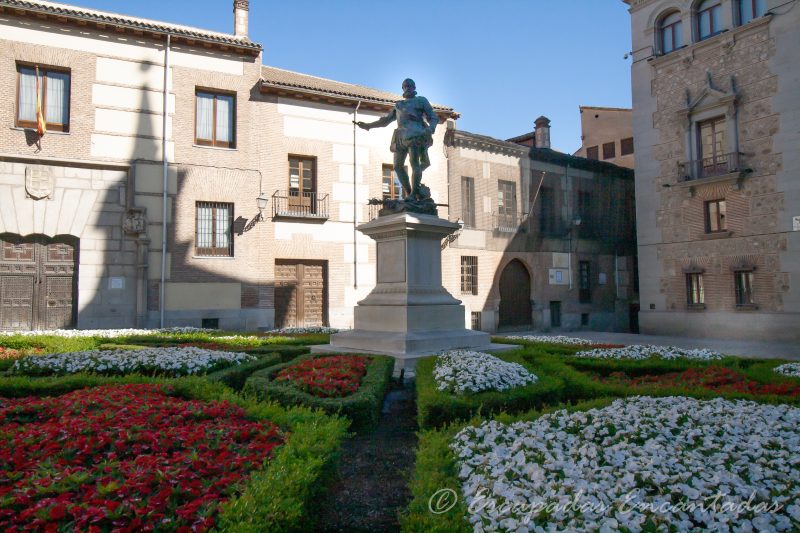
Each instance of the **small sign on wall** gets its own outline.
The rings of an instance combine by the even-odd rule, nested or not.
[[[793,231],[800,231],[800,216],[794,216],[793,219]]]
[[[569,285],[569,271],[564,269],[549,269],[549,285]]]
[[[599,285],[604,285],[608,282],[607,281],[606,273],[600,272],[602,273],[599,273],[598,281]]]
[[[109,289],[114,290],[123,290],[125,286],[125,278],[121,277],[110,277],[109,280]]]

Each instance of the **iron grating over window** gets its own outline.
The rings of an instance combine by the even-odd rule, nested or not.
[[[233,240],[232,236],[233,216],[233,204],[216,202],[196,202],[196,223],[195,256],[228,257],[233,257]]]
[[[471,329],[476,331],[480,331],[481,329],[481,312],[471,312]]]
[[[461,293],[477,295],[478,293],[478,276],[477,272],[478,266],[478,260],[477,256],[461,256]]]

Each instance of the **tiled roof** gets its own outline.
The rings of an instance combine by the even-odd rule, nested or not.
[[[315,93],[328,96],[339,97],[349,100],[361,100],[367,102],[390,105],[403,98],[402,95],[379,90],[359,85],[341,82],[269,66],[262,66],[261,75],[262,87]],[[458,116],[452,108],[432,103],[433,110],[440,113]]]
[[[188,39],[192,39],[256,51],[261,51],[261,45],[243,37],[185,26],[90,9],[59,3],[44,1],[16,0],[0,0],[0,7],[11,9],[21,10],[48,15],[88,21],[136,30],[175,35]]]

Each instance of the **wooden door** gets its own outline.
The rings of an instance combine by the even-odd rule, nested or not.
[[[77,288],[77,239],[68,237],[54,239],[41,236],[23,237],[5,233],[0,239],[0,330],[60,329],[74,327],[76,318]]]
[[[311,327],[327,325],[327,261],[276,260],[275,271],[276,284],[275,291],[275,324],[276,328],[291,327]]]
[[[506,266],[501,274],[499,286],[500,298],[499,327],[517,327],[532,326],[532,310],[530,298],[531,290],[531,283],[528,271],[520,261],[515,259]]]

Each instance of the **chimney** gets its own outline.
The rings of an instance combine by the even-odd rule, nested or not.
[[[550,137],[550,121],[546,116],[541,116],[535,120],[535,148],[551,148]]]
[[[240,37],[248,38],[248,27],[249,5],[249,0],[234,0],[234,6],[233,13],[234,11],[235,36]]]

